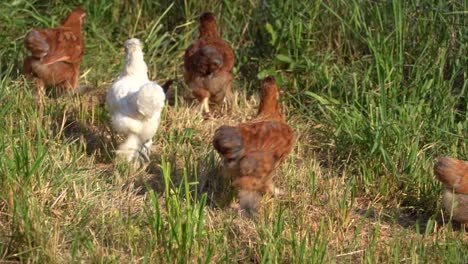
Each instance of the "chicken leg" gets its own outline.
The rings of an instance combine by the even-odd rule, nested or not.
[[[203,99],[201,107],[202,112],[202,116],[204,120],[213,120],[214,118],[210,111],[209,106],[209,98],[207,97]]]

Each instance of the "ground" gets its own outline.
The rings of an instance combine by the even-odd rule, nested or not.
[[[457,223],[450,221],[450,214],[443,211],[440,201],[442,186],[433,175],[432,168],[436,157],[451,156],[467,160],[466,42],[462,26],[464,10],[459,1],[409,3],[404,1],[329,2],[287,1],[280,3],[253,1],[203,3],[196,1],[176,3],[145,1],[114,3],[78,1],[87,12],[84,29],[86,48],[81,67],[80,84],[89,88],[81,96],[47,96],[43,109],[37,109],[30,84],[21,73],[22,60],[26,54],[22,41],[29,28],[56,26],[73,6],[59,1],[16,2],[0,4],[0,40],[5,44],[0,51],[0,258],[7,262],[64,263],[74,262],[95,263],[184,263],[188,262],[293,263],[389,262],[468,263],[466,230]],[[279,82],[282,111],[296,136],[293,150],[275,174],[275,184],[286,192],[283,197],[263,200],[261,212],[253,220],[242,216],[229,205],[233,194],[222,176],[222,164],[210,143],[215,129],[224,124],[234,125],[252,118],[257,111],[259,80],[267,74],[274,74]],[[150,163],[138,170],[117,161],[113,152],[122,138],[111,131],[105,100],[105,92],[120,71],[123,61],[123,42],[130,37],[142,38],[151,79],[163,84],[168,79],[175,80],[154,141]],[[223,37],[233,46],[236,54],[235,77],[229,107],[218,111],[216,121],[203,121],[196,101],[192,100],[182,77],[182,56],[185,49],[197,36],[197,16],[206,9],[216,12]]]

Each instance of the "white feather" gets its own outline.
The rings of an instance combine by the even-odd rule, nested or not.
[[[119,151],[126,156],[129,161],[137,156],[144,144],[151,141],[157,130],[160,120],[160,115],[164,105],[165,99],[164,89],[155,82],[148,80],[147,67],[143,57],[142,48],[139,39],[130,39],[125,42],[126,57],[125,65],[119,77],[107,91],[107,99],[112,121],[112,128],[117,132],[127,136],[126,141],[119,146]]]

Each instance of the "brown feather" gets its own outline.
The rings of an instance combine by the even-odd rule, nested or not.
[[[80,63],[84,52],[84,41],[81,34],[82,24],[85,13],[81,8],[75,8],[59,27],[47,29],[33,29],[25,36],[25,45],[27,49],[31,51],[31,56],[26,58],[24,62],[24,73],[32,78],[39,79],[33,83],[41,83],[40,87],[35,88],[39,90],[45,88],[41,86],[55,86],[64,90],[71,91],[75,90],[78,82],[79,70]]]
[[[274,190],[273,179],[274,171],[292,150],[294,135],[293,129],[286,124],[282,115],[281,115],[278,103],[278,90],[274,78],[267,78],[262,83],[262,95],[259,109],[259,113],[255,119],[249,122],[239,124],[235,127],[226,126],[222,126],[216,130],[213,140],[213,145],[223,160],[224,167],[227,173],[233,181],[233,186],[241,193],[248,193],[255,192],[259,194],[273,194]],[[252,208],[242,208],[246,210],[255,210],[258,206],[252,200],[248,202],[242,202]],[[256,197],[249,194],[247,197]]]
[[[457,193],[468,194],[468,162],[466,161],[446,157],[438,158],[438,161],[434,168],[435,176],[445,185],[447,189],[453,190]]]
[[[434,167],[434,172],[438,180],[439,180],[444,184],[446,188],[443,193],[442,200],[444,206],[447,213],[452,215],[453,219],[462,223],[468,225],[468,162],[466,161],[446,157],[438,158],[438,161]]]
[[[220,104],[224,99],[227,93],[230,89],[232,78],[232,72],[235,62],[234,53],[230,45],[220,38],[217,29],[216,21],[212,13],[204,13],[200,18],[200,37],[185,51],[184,60],[184,79],[186,83],[192,91],[194,97],[201,102],[207,98],[213,103]]]

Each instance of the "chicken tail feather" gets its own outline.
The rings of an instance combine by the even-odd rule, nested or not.
[[[453,189],[457,193],[461,193],[468,194],[468,162],[452,158],[444,157],[438,159],[438,161],[434,167],[434,172],[437,178],[449,189]]]
[[[239,158],[242,154],[244,147],[243,141],[241,136],[235,127],[227,126],[224,125],[218,128],[215,133],[213,140],[213,146],[222,157],[227,160],[235,160]]]
[[[157,111],[161,111],[164,105],[165,95],[162,88],[154,82],[149,82],[141,87],[139,91],[135,95],[132,99],[133,103],[137,108],[138,113],[147,118],[152,117]]]
[[[47,42],[47,36],[38,30],[32,30],[26,35],[25,40],[25,44],[26,48],[30,50],[32,54],[33,57],[40,58],[44,57],[46,55],[50,48],[49,44]]]
[[[195,57],[199,57],[194,60],[195,67],[198,71],[204,75],[209,75],[214,72],[215,72],[222,67],[224,62],[223,55],[219,50],[214,47],[207,45],[202,48],[196,53]]]

